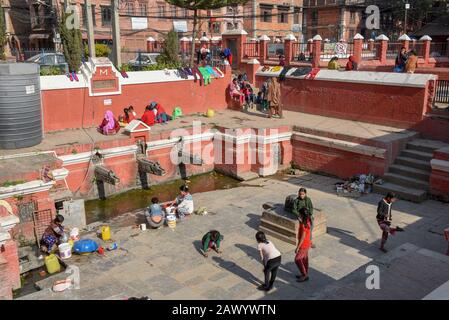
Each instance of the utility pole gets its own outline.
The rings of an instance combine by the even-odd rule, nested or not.
[[[93,20],[92,11],[91,0],[85,0],[85,8],[86,12],[82,14],[86,14],[87,32],[88,45],[89,55],[92,58],[96,57],[95,56],[95,48],[94,33]]]
[[[121,67],[121,44],[120,39],[119,10],[119,0],[112,0],[112,16],[113,48],[113,62],[117,69]]]
[[[407,21],[408,15],[407,15],[409,8],[410,10],[410,5],[407,0],[405,4],[405,9],[404,26],[404,34],[407,34]]]

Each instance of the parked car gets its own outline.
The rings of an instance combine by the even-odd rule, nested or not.
[[[61,53],[40,53],[26,60],[26,62],[33,62],[39,64],[41,68],[47,68],[56,67],[60,69],[62,73],[68,73],[68,64],[65,59],[64,55]]]
[[[135,68],[158,64],[156,60],[160,53],[139,53],[141,54],[137,54],[136,58],[129,61],[128,63],[131,67],[135,67]]]

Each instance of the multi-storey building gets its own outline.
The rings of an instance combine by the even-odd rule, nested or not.
[[[264,34],[269,36],[272,40],[277,39],[281,39],[287,35],[292,33],[297,37],[302,38],[302,6],[303,0],[250,0],[244,7],[244,29],[248,32],[251,37],[256,38]]]
[[[331,41],[337,41],[341,39],[352,39],[356,33],[366,34],[366,30],[364,21],[364,13],[367,5],[366,0],[304,0],[303,5],[304,9],[303,22],[303,30],[308,40],[318,34],[324,39],[328,39]]]

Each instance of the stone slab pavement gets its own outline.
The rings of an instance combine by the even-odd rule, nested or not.
[[[442,232],[449,224],[449,204],[430,200],[420,204],[398,201],[393,208],[394,223],[404,227],[406,231],[390,238],[387,244],[389,254],[384,254],[378,250],[380,232],[375,219],[377,202],[382,198],[379,194],[368,194],[357,199],[338,197],[332,189],[337,179],[303,172],[300,176],[280,176],[276,178],[262,178],[243,183],[238,188],[195,194],[194,199],[197,207],[206,206],[209,214],[205,216],[194,216],[178,224],[175,230],[167,228],[141,231],[133,226],[142,219],[137,215],[126,215],[110,222],[113,238],[120,248],[104,255],[74,256],[66,262],[80,268],[81,288],[60,293],[52,293],[48,288],[20,299],[123,299],[133,296],[148,296],[153,299],[343,299],[421,299],[449,279],[449,265],[446,258],[447,243]],[[282,262],[274,290],[267,294],[255,289],[263,277],[254,235],[257,231],[264,202],[283,203],[286,196],[296,192],[300,186],[308,188],[308,192],[316,207],[325,211],[328,219],[328,233],[315,240],[316,248],[310,251],[310,282],[297,284],[295,277],[298,273],[294,260],[294,246],[272,239],[282,254]],[[222,255],[212,254],[206,259],[199,252],[200,241],[204,233],[212,229],[220,230],[224,236]],[[369,290],[365,289],[366,267],[372,264],[380,268],[382,290]],[[92,232],[85,237],[96,237]]]

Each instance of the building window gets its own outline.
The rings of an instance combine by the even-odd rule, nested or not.
[[[165,15],[165,5],[158,5],[158,14],[159,20],[163,20]]]
[[[143,2],[139,4],[139,15],[142,16],[146,16],[147,14],[147,3],[143,3]]]
[[[267,8],[261,7],[261,21],[264,22],[271,22],[272,20],[272,8]]]
[[[288,23],[288,9],[283,9],[279,8],[278,11],[278,23]]]
[[[352,11],[350,13],[350,22],[351,24],[355,24],[356,22],[356,12]]]
[[[209,31],[212,33],[216,33],[214,34],[220,33],[220,23],[218,22],[210,22],[209,25]]]
[[[129,15],[134,15],[134,2],[128,2],[125,4],[126,8],[126,13]]]
[[[318,24],[318,12],[319,11],[315,10],[313,11],[312,12],[312,26],[316,27]]]
[[[234,27],[233,23],[229,22],[227,24],[227,30],[233,30],[234,28]]]
[[[294,14],[293,18],[294,22],[292,23],[296,24],[300,24],[300,10],[299,8],[295,8],[294,10]]]
[[[101,8],[101,12],[102,26],[107,26],[111,24],[112,18],[112,11],[110,6],[100,6]]]
[[[91,6],[92,16],[93,22],[93,26],[96,26],[96,15],[95,6],[93,3]]]

